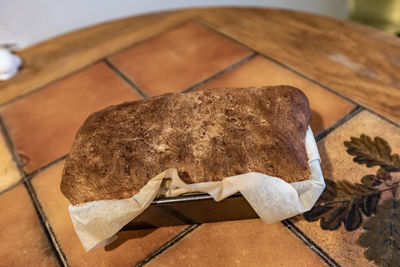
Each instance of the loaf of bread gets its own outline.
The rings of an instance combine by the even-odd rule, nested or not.
[[[281,178],[288,182],[302,181],[309,178],[308,160],[305,145],[305,136],[310,120],[310,112],[307,98],[300,90],[289,86],[276,86],[259,88],[230,88],[214,89],[185,93],[166,94],[156,97],[109,107],[90,115],[78,132],[71,151],[67,158],[63,172],[61,190],[73,205],[99,200],[120,199],[132,197],[152,178],[168,168],[176,168],[181,179],[186,183],[195,183],[219,181],[225,177],[251,172],[258,172]]]

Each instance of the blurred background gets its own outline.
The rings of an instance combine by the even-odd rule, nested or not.
[[[20,49],[67,32],[110,20],[145,13],[172,9],[207,6],[249,6],[285,8],[315,13],[343,19],[350,19],[362,22],[395,34],[400,31],[400,0],[283,0],[279,1],[267,0],[202,0],[188,1],[182,0],[174,1],[152,0],[142,1],[120,0],[87,0],[83,1],[75,0],[61,0],[57,1],[47,0],[1,0],[0,7],[0,43],[13,43]]]

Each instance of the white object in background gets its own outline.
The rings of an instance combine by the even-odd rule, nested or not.
[[[274,0],[194,0],[190,1],[184,0],[164,1],[166,0],[148,0],[144,1],[134,0],[116,0],[112,1],[106,0],[61,0],[57,1],[49,0],[0,0],[0,43],[9,42],[17,43],[20,50],[37,43],[61,34],[79,29],[95,24],[120,18],[151,12],[156,12],[180,8],[222,6],[234,6],[287,8],[331,16],[343,19],[347,17],[347,0],[282,0],[278,1]]]
[[[18,71],[19,67],[22,65],[22,61],[20,57],[14,54],[10,51],[6,49],[2,48],[0,48],[0,81],[3,81],[9,79],[15,75]]]

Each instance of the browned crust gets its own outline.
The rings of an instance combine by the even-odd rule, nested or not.
[[[61,182],[61,191],[74,205],[90,201],[127,198],[136,194],[152,177],[169,168],[177,168],[182,179],[187,183],[218,181],[225,177],[250,172],[258,172],[281,178],[288,182],[307,180],[309,175],[305,145],[305,136],[310,119],[309,105],[306,96],[298,89],[288,86],[276,86],[259,88],[233,88],[213,89],[184,94],[167,94],[149,99],[112,106],[89,116],[78,132],[71,151],[66,161]]]

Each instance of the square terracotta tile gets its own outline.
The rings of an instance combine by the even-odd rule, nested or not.
[[[363,111],[332,132],[318,144],[319,150],[322,160],[322,169],[325,179],[335,180],[334,181],[346,179],[352,183],[361,183],[361,178],[366,175],[376,173],[378,167],[368,167],[353,162],[353,156],[348,155],[343,142],[350,140],[350,137],[360,137],[361,134],[366,134],[373,138],[377,136],[384,138],[390,145],[393,153],[400,153],[400,129],[392,124],[367,111]],[[365,258],[364,253],[366,249],[359,246],[357,241],[361,233],[365,232],[362,227],[352,231],[347,231],[342,224],[338,230],[322,230],[319,221],[313,222],[308,222],[304,220],[296,221],[295,225],[339,263],[344,266],[375,266],[373,262]],[[386,191],[381,198],[380,203],[388,196]],[[379,253],[386,253],[384,250]],[[398,173],[393,173],[393,175],[398,175]]]
[[[0,192],[4,191],[5,190],[11,186],[19,181],[21,177],[20,176],[18,169],[14,161],[10,151],[7,145],[0,129]]]
[[[277,223],[268,225],[259,219],[252,220],[244,220],[203,224],[150,262],[149,266],[308,266],[326,266],[326,263],[281,223]]]
[[[7,129],[18,152],[25,161],[25,170],[29,173],[68,153],[70,149],[75,135],[80,126],[90,113],[111,105],[140,98],[141,97],[107,66],[103,63],[97,63],[66,78],[56,82],[22,99],[5,106],[1,111]]]
[[[175,92],[184,90],[222,70],[227,67],[252,54],[253,52],[230,40],[221,36],[198,24],[190,21],[138,44],[111,57],[110,61],[142,90],[149,96],[153,96],[169,92]]]
[[[258,56],[251,59],[247,62],[220,76],[202,85],[197,90],[221,87],[248,87],[252,86],[257,87],[273,85],[290,85],[301,89],[307,96],[309,100],[312,114],[311,126],[315,135],[333,124],[355,108],[353,104],[322,88],[310,81],[261,56]]]
[[[67,259],[68,263],[72,266],[132,266],[146,257],[185,228],[187,226],[179,226],[159,228],[154,230],[140,230],[121,232],[119,235],[119,239],[105,248],[101,248],[89,252],[85,252],[74,230],[68,211],[68,200],[64,197],[60,191],[61,174],[64,164],[64,160],[52,166],[32,179],[32,183],[45,213],[55,233],[57,239]]]
[[[41,224],[27,191],[23,185],[19,185],[14,188],[0,195],[0,259],[0,266],[58,266],[58,262],[48,239]]]

